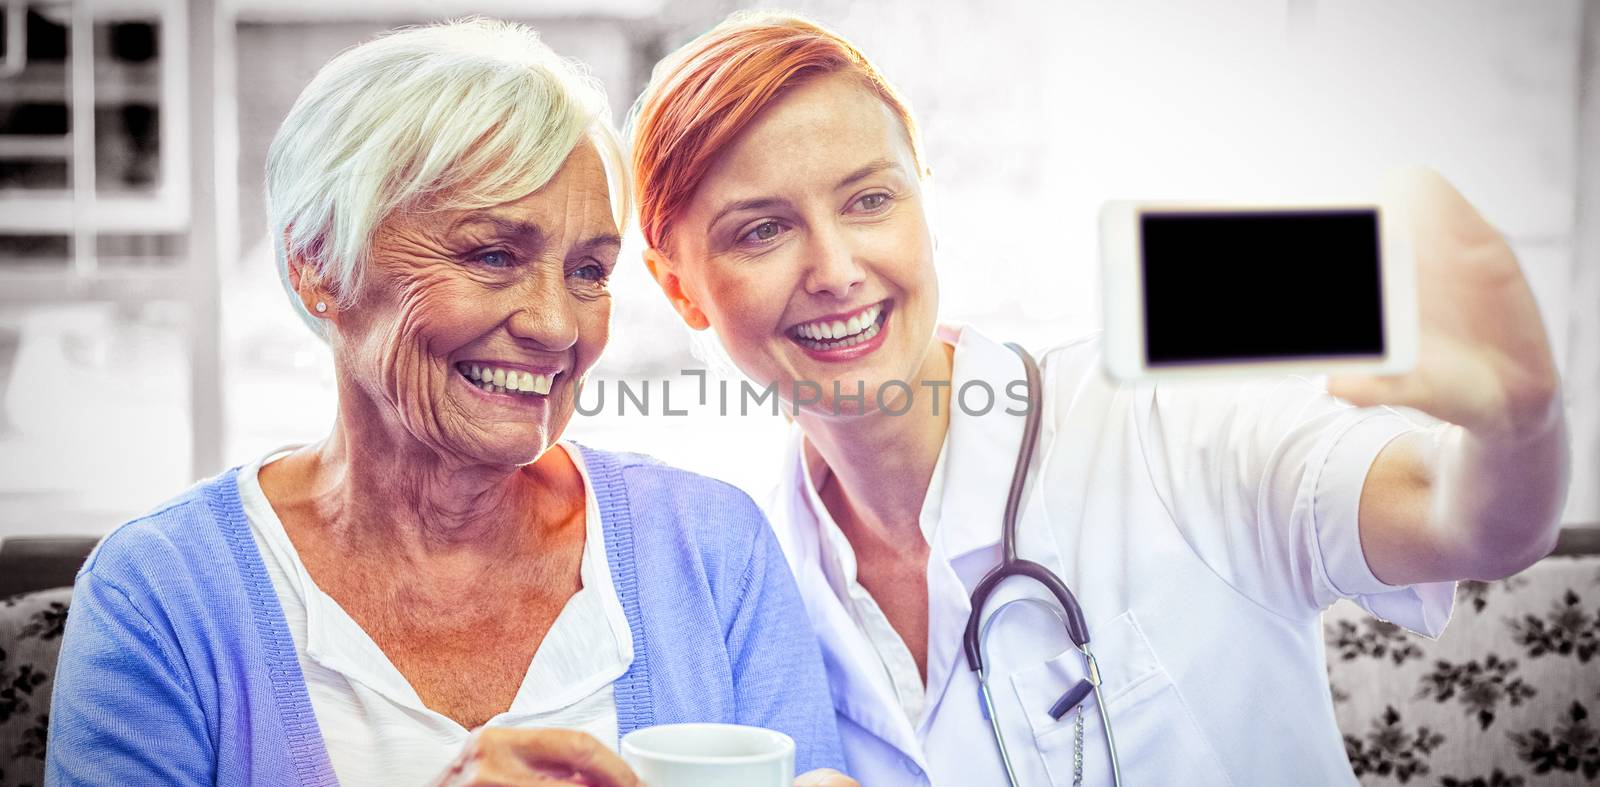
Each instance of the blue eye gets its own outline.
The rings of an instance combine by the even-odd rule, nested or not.
[[[874,193],[865,195],[857,200],[856,205],[863,210],[870,212],[878,210],[886,205],[889,200],[889,195],[884,193]]]
[[[608,274],[604,267],[597,263],[592,263],[580,267],[568,274],[595,283],[602,283],[606,281]]]
[[[781,232],[781,226],[776,220],[765,220],[751,229],[740,237],[740,242],[759,244],[769,242]]]
[[[473,257],[475,261],[492,268],[505,268],[512,267],[516,261],[512,254],[502,250],[490,250],[479,253]]]

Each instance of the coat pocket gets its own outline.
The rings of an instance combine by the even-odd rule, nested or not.
[[[1025,725],[1013,725],[1013,762],[1022,770],[1037,770],[1017,763],[1024,758],[1034,758],[1025,765],[1042,767],[1049,784],[1059,787],[1074,784],[1077,716],[1082,713],[1083,730],[1082,765],[1084,785],[1112,785],[1112,741],[1126,787],[1169,784],[1222,785],[1231,784],[1217,757],[1167,673],[1162,669],[1131,610],[1095,627],[1090,647],[1096,658],[1112,734],[1109,741],[1096,698],[1092,693],[1057,717],[1051,713],[1060,700],[1089,675],[1083,654],[1074,647],[1044,662],[1016,670],[1009,675]],[[1032,747],[1023,746],[1025,736],[1031,736]]]

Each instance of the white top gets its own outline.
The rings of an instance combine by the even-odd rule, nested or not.
[[[1391,408],[1353,409],[1304,379],[1152,386],[1116,384],[1101,373],[1097,336],[1052,349],[1042,356],[1042,429],[1019,520],[1019,554],[1051,569],[1069,586],[1085,612],[1126,785],[1355,784],[1334,717],[1326,679],[1320,611],[1342,596],[1420,634],[1438,636],[1452,609],[1454,582],[1391,587],[1374,577],[1360,549],[1356,511],[1367,470],[1385,443],[1418,426]],[[925,690],[910,653],[855,575],[854,554],[817,495],[822,469],[806,466],[798,427],[792,431],[784,470],[769,511],[822,645],[850,773],[867,785],[1003,785],[1008,782],[962,648],[972,587],[999,562],[1003,512],[1024,422],[1006,386],[1025,377],[1015,353],[968,328],[943,326],[939,337],[955,346],[952,392],[980,380],[995,392],[992,410],[979,385],[967,395],[967,409],[952,404],[950,426],[919,520],[930,548],[928,678]],[[1048,709],[1087,673],[1051,603],[1008,606],[987,637],[989,684],[1018,779],[1024,785],[1069,785],[1073,780],[1074,714],[1052,719]],[[1108,750],[1095,699],[1084,702],[1084,784],[1111,784]],[[987,616],[1014,598],[1051,598],[1036,582],[1012,578],[990,598]]]
[[[425,706],[414,689],[364,630],[313,581],[258,483],[259,468],[289,453],[281,450],[239,470],[238,483],[248,521],[287,621],[315,714],[337,778],[345,785],[418,785],[431,783],[463,747],[470,730]],[[557,727],[583,730],[615,750],[618,732],[613,682],[627,671],[634,657],[631,633],[611,580],[598,506],[580,450],[561,443],[583,476],[586,492],[586,536],[580,571],[582,588],[570,598],[538,648],[510,708],[488,720],[486,727]]]

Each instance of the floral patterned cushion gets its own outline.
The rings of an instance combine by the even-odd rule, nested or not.
[[[1600,557],[1550,557],[1518,575],[1496,582],[1460,582],[1452,621],[1438,641],[1430,641],[1373,618],[1354,606],[1341,602],[1324,616],[1328,666],[1336,713],[1353,767],[1363,785],[1422,784],[1450,787],[1502,787],[1593,784],[1600,780],[1600,686]]]
[[[43,784],[43,764],[50,702],[55,664],[72,591],[69,586],[0,599],[0,786],[8,787],[29,785],[36,787]]]

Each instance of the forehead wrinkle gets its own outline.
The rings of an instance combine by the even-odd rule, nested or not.
[[[575,151],[555,177],[542,189],[523,199],[528,211],[538,213],[547,220],[546,245],[541,256],[564,258],[576,250],[587,250],[613,243],[620,246],[621,238],[613,213],[604,171],[593,154],[588,155]]]
[[[572,175],[572,182],[566,184],[566,199],[568,214],[575,217],[574,233],[584,239],[576,243],[582,245],[613,237],[620,243],[620,232],[613,214],[609,190],[604,172],[597,166],[586,166]]]
[[[536,222],[522,219],[507,218],[484,211],[474,211],[451,225],[450,231],[453,233],[476,226],[488,226],[499,237],[522,246],[533,248],[542,248],[547,242],[548,232]]]

